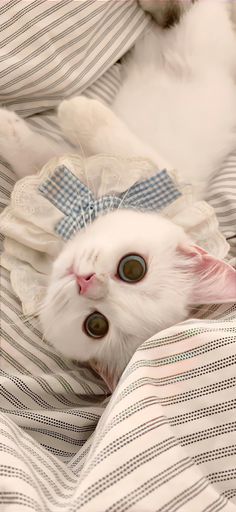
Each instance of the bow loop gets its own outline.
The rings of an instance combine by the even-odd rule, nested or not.
[[[79,178],[63,165],[57,168],[52,176],[39,186],[39,192],[65,215],[56,225],[55,230],[64,240],[68,240],[79,230],[84,228],[95,220],[98,216],[120,208],[125,209],[134,209],[138,211],[159,211],[177,199],[181,194],[166,171],[164,170],[145,180],[136,183],[127,190],[121,193],[106,195],[96,198],[88,187],[81,182]]]

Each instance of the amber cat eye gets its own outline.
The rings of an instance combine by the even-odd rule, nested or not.
[[[117,273],[120,279],[128,283],[135,283],[141,280],[145,275],[147,271],[147,266],[145,261],[143,257],[136,255],[129,254],[123,257],[120,261],[118,266]]]
[[[86,319],[84,323],[84,329],[87,335],[92,338],[103,338],[107,333],[109,329],[109,325],[108,321],[105,316],[98,312],[93,312],[93,313],[89,315]]]

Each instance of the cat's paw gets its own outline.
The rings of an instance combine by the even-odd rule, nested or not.
[[[0,109],[0,149],[4,146],[4,142],[10,144],[16,144],[20,142],[23,138],[31,132],[24,120],[19,117],[16,113],[4,109]]]
[[[40,166],[41,168],[40,162],[46,163],[45,154],[45,147],[44,139],[39,135],[34,133],[24,120],[15,113],[4,109],[0,109],[0,155],[10,165],[17,176],[21,178],[25,176],[34,173]]]
[[[62,101],[58,109],[58,121],[62,130],[70,141],[75,145],[81,145],[88,148],[90,140],[95,137],[99,128],[110,122],[114,115],[110,109],[97,100],[87,98],[83,96],[79,96],[71,99]]]

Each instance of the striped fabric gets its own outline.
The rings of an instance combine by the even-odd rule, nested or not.
[[[0,377],[0,512],[74,512],[78,510],[89,512],[177,512],[230,512],[236,510],[236,427],[235,420],[236,386],[236,306],[218,306],[204,307],[193,313],[191,320],[167,330],[144,343],[131,359],[111,399],[105,386],[90,369],[64,358],[43,340],[37,320],[22,317],[21,307],[10,286],[8,271],[1,269],[0,277],[1,293],[0,326],[1,330]],[[55,106],[62,97],[86,90],[87,95],[111,103],[120,84],[120,65],[115,63],[141,33],[148,21],[134,1],[90,0],[79,1],[71,0],[9,0],[0,4],[0,48],[0,97],[3,104],[17,110],[28,119],[33,128],[56,138],[60,138],[53,111],[44,111]],[[209,192],[209,200],[216,209],[222,230],[231,240],[233,253],[236,221],[235,199],[236,193],[236,154],[231,156],[212,182]],[[7,205],[14,182],[14,173],[4,162],[0,162],[0,207]]]
[[[141,34],[147,24],[147,18],[137,6],[136,2],[131,0],[120,1],[112,0],[30,0],[8,0],[0,3],[0,60],[1,64],[0,85],[0,102],[4,105],[15,110],[25,117],[56,106],[62,98],[78,94],[95,82],[100,76],[128,50],[137,37]],[[105,81],[102,88],[102,94],[107,97]],[[111,83],[114,79],[114,71],[111,75]]]
[[[218,218],[221,230],[231,245],[231,253],[232,257],[236,257],[236,151],[230,155],[224,165],[212,180],[208,195],[208,201],[215,210]]]
[[[235,419],[236,383],[235,371],[236,349],[236,308],[206,308],[201,313],[209,318],[201,321],[191,320],[180,326],[174,327],[148,341],[137,351],[126,370],[117,389],[108,403],[105,387],[92,372],[63,358],[52,348],[43,342],[35,320],[23,322],[20,316],[20,307],[10,288],[7,272],[3,270],[1,275],[2,297],[2,360],[0,434],[1,457],[0,470],[0,510],[16,510],[57,511],[63,509],[68,512],[78,510],[99,512],[112,511],[175,511],[192,512],[233,510],[236,491],[235,455],[236,451]]]

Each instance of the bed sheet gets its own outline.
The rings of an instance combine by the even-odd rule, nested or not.
[[[236,305],[204,307],[193,313],[190,320],[160,333],[144,343],[134,355],[112,397],[103,382],[90,370],[61,356],[55,349],[43,341],[37,322],[22,316],[21,305],[11,289],[8,272],[2,268],[0,275],[1,296],[0,427],[0,510],[10,512],[29,511],[52,512],[65,511],[108,512],[115,511],[201,512],[234,511],[236,501],[236,423],[235,419],[236,387],[235,365],[236,357]],[[29,39],[35,31],[33,21],[38,17],[41,32],[38,38],[47,49],[48,39],[44,40],[46,27],[53,23],[53,12],[57,16],[50,33],[55,39],[47,54],[51,66],[50,52],[58,50],[57,44],[67,52],[67,38],[74,37],[73,23],[81,21],[81,11],[75,10],[84,7],[83,32],[86,39],[95,20],[98,38],[102,27],[106,32],[100,42],[104,48],[104,37],[108,37],[105,55],[98,52],[91,64],[86,58],[94,47],[94,41],[86,40],[81,61],[83,86],[74,75],[74,84],[65,84],[76,93],[86,90],[86,94],[111,102],[119,86],[120,68],[115,62],[143,31],[148,20],[134,2],[119,2],[120,9],[109,10],[109,2],[92,1],[26,2],[13,1],[2,4],[0,11],[2,20],[8,9],[13,9],[7,30],[7,49],[12,59],[12,80],[17,69],[18,88],[11,82],[3,95],[2,88],[7,82],[0,84],[0,102],[24,115],[35,129],[47,133],[49,137],[60,137],[52,108],[60,101],[60,81],[56,80],[57,70],[48,69],[55,78],[55,87],[44,78],[45,88],[51,86],[52,96],[37,88],[37,75],[42,67],[42,61],[33,60],[40,67],[34,72],[35,83],[31,84],[32,102],[27,102],[30,62],[24,53],[23,72],[16,58],[17,50],[29,52]],[[221,229],[230,242],[232,258],[236,252],[235,228],[236,224],[236,153],[230,156],[211,183],[208,199],[216,210]],[[0,163],[0,204],[3,209],[7,203],[15,180],[13,172],[5,162]],[[29,37],[22,40],[21,23],[30,6],[31,24],[25,32]],[[61,74],[66,74],[68,63],[65,53]],[[60,20],[61,38],[55,32]],[[93,17],[94,10],[99,8],[98,19]],[[2,60],[6,59],[6,53],[1,53]]]

